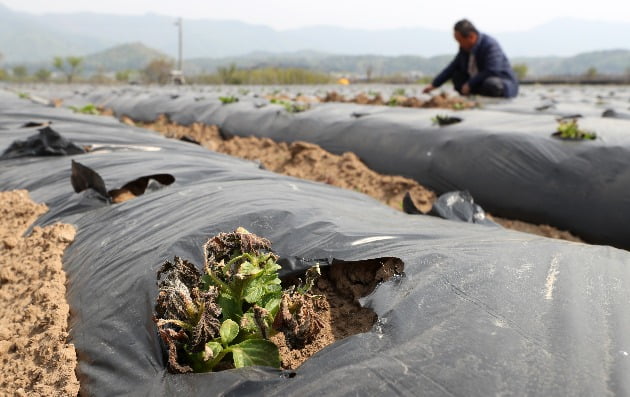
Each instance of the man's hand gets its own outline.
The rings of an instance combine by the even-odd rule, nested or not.
[[[465,83],[461,88],[461,94],[464,95],[469,95],[470,93],[470,87],[468,83]]]
[[[437,87],[435,87],[431,84],[427,85],[423,90],[423,93],[428,93],[435,89]]]

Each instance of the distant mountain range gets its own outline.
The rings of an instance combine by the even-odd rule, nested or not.
[[[233,21],[204,19],[200,20],[183,19],[184,41],[183,51],[185,59],[234,57],[257,52],[278,53],[308,51],[331,54],[400,56],[407,55],[428,57],[454,53],[457,47],[447,26],[443,31],[420,28],[407,28],[380,30],[348,29],[330,26],[316,26],[280,31],[268,27]],[[38,15],[14,11],[0,4],[0,50],[6,63],[50,61],[54,56],[78,55],[83,56],[130,42],[140,42],[172,57],[176,57],[178,40],[174,17],[151,14],[140,16],[127,16],[87,13],[55,14]],[[630,49],[630,23],[585,21],[572,19],[559,19],[527,31],[506,33],[490,32],[502,45],[510,57],[552,56],[569,56],[586,52],[615,49]]]
[[[167,55],[157,50],[148,47],[138,42],[116,46],[84,57],[83,66],[87,72],[100,71],[112,71],[137,70],[145,68],[152,60],[159,59],[170,59]]]
[[[417,28],[394,29],[374,31],[319,26],[282,31],[235,21],[208,20],[184,20],[184,69],[188,74],[209,73],[233,63],[242,68],[273,66],[306,68],[317,71],[365,75],[369,69],[374,77],[398,73],[422,75],[433,75],[443,68],[456,52],[456,45],[449,32]],[[85,73],[143,68],[152,60],[158,58],[174,59],[177,53],[177,30],[174,17],[149,14],[142,16],[123,16],[85,13],[37,15],[13,11],[0,4],[0,66],[26,65],[32,70],[42,67],[50,68],[54,56],[83,56]],[[557,74],[584,74],[590,67],[603,74],[630,74],[630,23],[589,22],[570,19],[561,19],[524,32],[492,34],[499,40],[514,64],[527,64],[530,76]]]

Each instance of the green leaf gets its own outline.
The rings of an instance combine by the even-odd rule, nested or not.
[[[207,344],[206,342],[203,358],[206,361],[216,357],[223,349],[222,345],[220,343],[216,342],[209,342]]]
[[[239,267],[238,273],[242,275],[247,276],[255,275],[261,272],[262,270],[261,268],[248,261],[244,261]]]
[[[265,260],[264,271],[268,274],[272,274],[277,277],[277,271],[281,269],[281,266],[276,263],[274,259],[270,257],[270,254]]]
[[[273,319],[278,312],[281,301],[281,298],[276,298],[274,297],[267,302],[264,307],[270,314],[271,318]]]
[[[260,279],[255,279],[248,283],[245,288],[243,292],[243,298],[246,302],[251,303],[257,303],[263,296],[265,292],[265,282],[264,278],[258,278]]]
[[[239,332],[239,325],[231,319],[226,319],[222,324],[219,331],[221,338],[222,343],[227,346],[231,342],[235,339]]]
[[[218,299],[218,303],[222,310],[222,315],[224,320],[231,319],[239,322],[242,315],[242,308],[239,302],[237,302],[235,298],[228,293],[221,293]]]
[[[246,340],[237,345],[231,347],[234,363],[236,368],[241,368],[247,366],[252,366],[256,365],[267,366],[278,368],[280,367],[280,356],[277,346],[271,342],[266,340],[250,339],[251,340]]]
[[[204,347],[204,351],[193,353],[190,352],[186,345],[185,352],[187,359],[187,361],[193,369],[194,372],[206,372],[211,371],[216,364],[217,357],[222,353],[223,348],[219,342],[208,342]]]

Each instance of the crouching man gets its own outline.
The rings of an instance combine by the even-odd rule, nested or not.
[[[470,21],[464,19],[457,22],[454,27],[454,37],[460,46],[459,51],[451,63],[434,79],[432,83],[424,88],[422,92],[427,93],[440,86],[448,80],[452,80],[455,89],[462,95],[474,94],[493,97],[504,97],[508,98],[515,97],[518,93],[518,80],[512,69],[508,59],[495,39],[478,31]]]

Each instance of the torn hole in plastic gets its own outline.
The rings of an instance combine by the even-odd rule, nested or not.
[[[25,128],[42,127],[46,127],[52,124],[54,122],[50,121],[40,122],[36,122],[30,121],[32,122],[28,122],[20,126],[20,128]]]
[[[170,174],[153,174],[155,175],[144,176],[127,183],[120,188],[108,191],[108,194],[113,203],[120,203],[144,194],[148,191],[150,192],[158,190],[173,183],[176,179]]]
[[[441,127],[459,123],[463,121],[461,118],[452,116],[444,115],[436,115],[432,120],[433,122]]]
[[[90,168],[82,164],[72,160],[71,179],[71,183],[75,192],[78,193],[88,189],[92,189],[109,202],[109,198],[105,184],[101,176],[96,172]]]
[[[547,104],[546,104],[536,107],[535,108],[536,111],[543,111],[551,109],[555,109],[556,108],[555,104],[551,103]]]
[[[198,141],[194,139],[188,135],[185,135],[180,138],[180,141],[184,141],[185,142],[194,144],[199,145],[201,145],[202,144]]]
[[[560,122],[561,121],[574,119],[584,117],[580,114],[569,114],[571,115],[566,115],[556,118],[556,121]]]
[[[354,261],[349,261],[333,259],[330,269],[330,276],[339,291],[352,296],[355,300],[367,296],[373,292],[378,285],[404,273],[404,263],[400,258],[394,257],[384,257],[378,258]]]
[[[105,199],[113,203],[121,203],[130,200],[146,193],[158,190],[175,182],[175,177],[170,174],[155,174],[141,177],[127,183],[120,188],[107,190],[104,180],[96,171],[73,160],[72,164],[71,183],[75,192],[78,193],[88,189],[92,189]]]
[[[286,371],[282,371],[280,376],[283,378],[288,379],[295,378],[297,374],[295,371],[288,371],[284,370]]]

